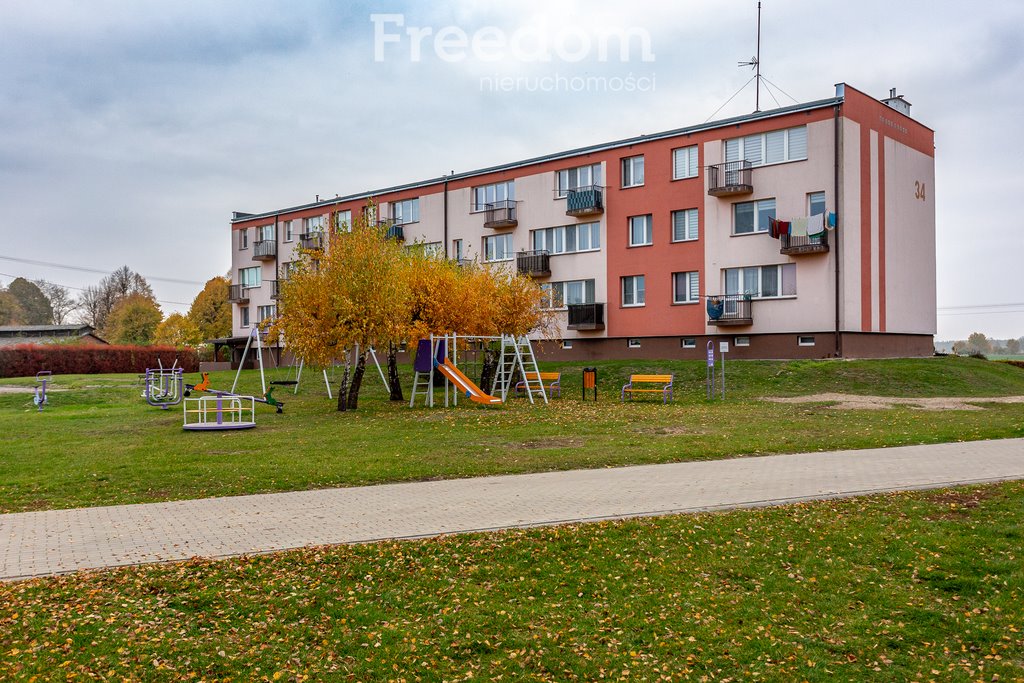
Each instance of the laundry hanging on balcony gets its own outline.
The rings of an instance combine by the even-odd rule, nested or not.
[[[771,237],[777,239],[784,235],[802,237],[812,237],[821,235],[826,230],[835,230],[836,224],[836,216],[833,211],[808,217],[800,217],[789,220],[769,219],[768,232]]]

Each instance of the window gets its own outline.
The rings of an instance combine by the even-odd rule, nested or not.
[[[515,200],[514,181],[503,181],[505,182],[496,183],[473,188],[473,211],[482,211],[487,209],[489,205],[508,200]]]
[[[247,306],[243,307],[240,307],[240,327],[249,327],[250,323],[250,308]]]
[[[453,242],[453,258],[459,261],[463,260],[464,256],[464,241],[461,239],[454,239]]]
[[[587,251],[596,251],[601,248],[600,239],[600,224],[595,222],[566,226],[561,226],[531,231],[533,250],[546,251],[550,254],[560,254]]]
[[[672,212],[672,242],[697,240],[699,236],[698,225],[698,209],[694,208]]]
[[[812,216],[825,213],[826,209],[826,201],[825,192],[816,192],[808,194],[808,215]]]
[[[680,304],[699,303],[699,272],[695,271],[690,272],[683,272],[673,273],[673,303]]]
[[[303,230],[305,234],[321,232],[323,228],[324,220],[324,216],[314,216],[303,219]]]
[[[746,160],[755,166],[807,159],[807,149],[806,126],[801,126],[790,129],[774,131],[725,140],[725,162]]]
[[[248,248],[248,228],[244,228],[239,231],[239,249],[244,250]]]
[[[750,347],[750,338],[747,336],[739,336],[734,338],[734,343],[733,341],[735,347]]]
[[[815,336],[798,336],[797,340],[799,346],[815,346]]]
[[[258,227],[256,231],[256,241],[276,241],[276,234],[275,225],[272,224]]]
[[[485,260],[490,262],[511,260],[513,256],[512,233],[490,236],[484,238],[484,250]]]
[[[652,245],[653,241],[652,220],[652,215],[646,215],[629,217],[629,247]]]
[[[289,261],[282,263],[281,272],[281,279],[286,280],[290,278],[296,267],[295,262]]]
[[[602,182],[600,164],[591,165],[562,170],[557,173],[557,196],[560,198],[565,197],[569,190],[576,190],[580,188],[588,188],[592,186],[601,186]]]
[[[640,186],[644,185],[644,155],[623,158],[621,162],[622,172],[622,181],[621,186],[624,188]]]
[[[258,321],[261,323],[276,318],[276,305],[267,305],[265,306],[258,306],[257,311]]]
[[[284,222],[285,232],[285,236],[284,241],[289,242],[293,241],[294,237],[294,220],[288,220]]]
[[[391,217],[394,224],[401,224],[413,223],[419,221],[419,198],[410,199],[391,203]]]
[[[261,268],[258,266],[254,267],[244,268],[239,270],[239,283],[243,289],[260,287],[261,283]]]
[[[687,147],[673,150],[672,154],[673,164],[673,179],[696,178],[698,174],[698,147],[695,145]]]
[[[681,338],[680,341],[680,347],[686,349],[696,349],[696,338]]]
[[[645,276],[641,275],[635,276],[627,276],[622,278],[622,307],[645,306]]]
[[[443,246],[441,242],[424,242],[410,245],[406,248],[411,249],[420,249],[425,256],[436,256],[442,253]]]
[[[769,220],[775,218],[775,198],[734,204],[734,235],[768,232]]]
[[[737,295],[742,294],[757,298],[766,298],[796,296],[796,264],[789,263],[776,265],[727,269],[725,271],[725,295]]]
[[[632,349],[636,349],[641,348],[641,342],[639,338],[629,338],[627,344],[628,348]]]
[[[352,223],[351,210],[342,210],[335,213],[335,229],[340,232],[351,232],[352,228]]]
[[[564,349],[572,349],[573,344],[572,340],[562,340],[561,344],[561,348]]]
[[[544,295],[541,306],[550,309],[561,309],[571,305],[595,303],[595,279],[545,283],[540,285]]]

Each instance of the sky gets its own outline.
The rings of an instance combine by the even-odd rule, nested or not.
[[[0,1],[0,283],[22,275],[81,289],[124,264],[148,277],[165,313],[185,310],[207,279],[230,270],[229,222],[232,211],[259,212],[387,186],[751,112],[755,102],[751,68],[736,66],[755,54],[757,2],[558,0],[411,2],[141,0]],[[1024,112],[1024,2],[995,0],[984,3],[861,0],[856,3],[762,0],[761,72],[771,85],[761,92],[761,109],[830,97],[840,81],[881,99],[894,87],[913,105],[912,116],[936,131],[938,340],[963,338],[976,330],[998,339],[1024,335],[1024,292],[1016,275],[1024,263],[1024,231],[1013,203],[1024,183],[1018,152],[1024,147],[1020,114]],[[605,79],[580,91],[572,78]],[[519,79],[511,89],[496,87],[501,77]],[[629,35],[625,56],[613,38]],[[602,54],[600,37],[611,35],[610,48]],[[540,88],[544,76],[563,85]]]

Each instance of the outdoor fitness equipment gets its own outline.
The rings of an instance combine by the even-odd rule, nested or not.
[[[255,397],[214,395],[185,399],[183,409],[183,429],[190,431],[210,431],[247,429],[255,427]]]
[[[197,384],[192,385],[186,384],[184,394],[188,398],[192,392],[199,392],[208,393],[215,397],[227,398],[236,397],[247,399],[252,399],[253,402],[266,404],[276,408],[277,413],[283,413],[285,403],[273,397],[274,386],[266,391],[262,398],[240,395],[233,392],[214,389],[209,387],[210,380],[208,371],[201,373],[201,381]]]
[[[51,371],[40,371],[35,375],[36,382],[39,383],[35,388],[35,394],[32,402],[37,406],[37,412],[42,412],[44,406],[48,404],[48,400],[46,394],[47,385],[52,375]]]
[[[173,367],[169,370],[159,369],[147,369],[144,377],[145,385],[144,396],[148,404],[166,410],[171,406],[181,403],[184,393],[184,385],[183,368]]]

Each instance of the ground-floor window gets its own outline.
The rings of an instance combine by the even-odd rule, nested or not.
[[[797,340],[799,346],[815,346],[815,336],[798,336]]]
[[[734,346],[739,347],[750,347],[750,338],[747,336],[739,336],[734,338]]]
[[[692,349],[696,348],[696,342],[695,338],[682,338],[680,341],[680,347],[686,349]]]
[[[628,341],[628,348],[634,349],[641,348],[641,342],[639,338],[629,338]]]

